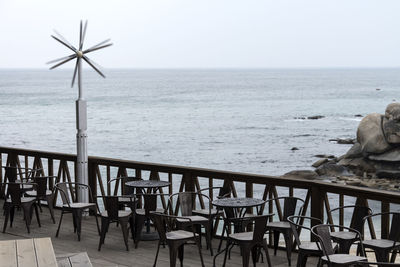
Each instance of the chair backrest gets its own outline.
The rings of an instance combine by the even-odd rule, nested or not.
[[[7,184],[7,195],[5,196],[10,197],[10,198],[13,205],[20,205],[21,203],[21,198],[23,191],[22,193],[21,184],[19,183],[5,183],[6,186]]]
[[[371,214],[372,212],[372,210],[368,207],[364,206],[360,206],[356,205],[355,207],[354,205],[354,210],[352,215],[351,222],[349,227],[358,231],[361,233],[363,233],[363,224],[364,226],[363,218],[366,216]]]
[[[106,212],[107,210],[107,215],[110,220],[114,220],[114,221],[118,220],[118,207],[119,205],[118,200],[118,196],[103,196],[104,205]]]
[[[251,218],[254,219],[254,225],[253,238],[253,242],[258,243],[258,244],[262,242],[264,238],[264,235],[267,229],[267,224],[269,217],[271,217],[274,215],[272,214],[267,214],[269,215],[265,215],[255,216]]]
[[[216,198],[218,199],[223,198],[230,197],[231,193],[231,191],[229,187],[223,186],[218,186],[216,187],[212,187],[204,188],[198,191],[198,193],[204,194],[209,196],[211,200],[214,200]],[[214,195],[214,191],[218,191],[218,193]],[[212,196],[211,194],[212,191]]]
[[[85,184],[73,182],[61,182],[56,184],[55,188],[59,191],[64,205],[67,204],[69,205],[71,202],[75,202],[79,200],[76,198],[78,190],[86,191],[88,192],[89,200],[90,203],[94,203],[92,192],[89,186]],[[72,191],[75,193],[75,198],[69,193]]]
[[[330,232],[330,225],[326,224],[315,225],[311,230],[313,234],[314,234],[318,237],[319,243],[317,244],[320,244],[324,255],[327,256],[334,254],[335,252],[334,248],[332,244]]]
[[[5,169],[5,178],[7,178],[10,183],[14,183],[17,179],[17,167],[8,166],[4,167]],[[7,181],[6,179],[4,180]]]
[[[304,229],[311,232],[311,227],[304,226],[305,221],[307,221],[307,225],[309,224],[310,226],[313,225],[322,224],[322,220],[318,218],[306,216],[301,216],[293,215],[288,217],[288,222],[290,223],[292,231],[296,241],[297,245],[301,245],[301,241],[300,236],[301,230]],[[300,221],[304,221],[301,224]]]
[[[164,214],[155,212],[151,212],[151,217],[155,227],[157,230],[161,242],[165,242],[166,240],[166,233],[172,231],[176,229],[176,217],[174,216]]]
[[[181,192],[179,193],[178,194],[178,199],[182,216],[190,216],[192,215],[193,205],[193,200],[194,202],[193,196],[193,192]]]
[[[135,181],[142,180],[142,179],[137,177],[131,176],[125,176],[123,177],[119,177],[112,179],[108,182],[108,186],[111,186],[112,183],[122,183],[121,187],[122,189],[121,195],[131,195],[135,194],[135,188],[130,186],[127,186],[126,183],[131,181]],[[117,193],[117,188],[115,188],[113,193],[115,196]]]
[[[37,192],[37,196],[40,198],[42,198],[46,196],[46,191],[48,188],[48,183],[49,179],[53,179],[56,177],[54,176],[34,176],[36,177],[32,177],[32,179],[37,186],[36,190]]]
[[[68,183],[57,183],[55,187],[60,193],[61,198],[64,205],[68,204],[68,206],[71,202],[71,199],[68,190]]]
[[[394,241],[396,242],[400,242],[400,212],[392,212],[392,217],[391,226],[389,234],[389,239]]]
[[[287,196],[288,197],[280,197],[267,200],[267,202],[276,202],[282,200],[283,200],[283,208],[282,221],[286,221],[289,216],[295,215],[300,215],[304,206],[304,200],[300,198]],[[297,214],[296,213],[297,210]]]

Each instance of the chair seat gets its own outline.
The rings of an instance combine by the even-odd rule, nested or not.
[[[221,215],[223,214],[223,210],[211,209],[211,211],[208,209],[201,209],[197,210],[193,210],[192,213],[196,215],[207,216],[211,215],[212,216],[216,216],[217,214],[221,214]]]
[[[230,238],[234,240],[241,241],[252,241],[253,239],[253,232],[239,232],[241,233],[236,233],[229,235],[229,239]],[[264,239],[268,238],[268,234],[265,234],[264,237]]]
[[[167,240],[173,240],[184,239],[188,239],[193,238],[193,232],[182,230],[177,230],[175,231],[167,232],[166,235]],[[195,236],[198,236],[198,234],[195,234]]]
[[[340,264],[348,264],[359,261],[364,261],[368,260],[364,257],[346,254],[333,254],[328,256],[331,263]],[[323,256],[320,258],[324,261],[328,261],[327,258],[327,256]]]
[[[33,191],[28,191],[24,193],[29,196],[36,197],[37,195],[37,191],[35,190],[31,190]],[[47,196],[52,195],[52,191],[50,190],[46,190],[46,191],[45,195]]]
[[[118,217],[120,218],[125,217],[129,217],[132,213],[131,211],[119,210],[118,213]],[[103,217],[108,217],[108,212],[106,211],[102,211],[100,215]]]
[[[136,214],[139,215],[145,216],[145,209],[136,209]],[[157,208],[155,212],[160,213],[164,213],[164,209],[162,208]]]
[[[350,240],[355,239],[357,238],[357,234],[354,232],[343,231],[340,231],[336,232],[331,232],[331,237],[334,239]]]
[[[268,222],[267,227],[269,229],[291,229],[290,223],[286,221],[276,221],[274,222]]]
[[[69,208],[69,207],[78,209],[81,208],[81,209],[86,208],[92,207],[96,205],[95,203],[85,203],[77,202],[75,203],[70,203],[69,205],[67,204],[63,204],[64,209],[65,208]]]
[[[208,218],[201,216],[194,215],[192,216],[181,216],[185,218],[182,218],[177,218],[177,222],[186,223],[184,222],[189,222],[186,218],[188,218],[193,222],[191,223],[208,222]]]
[[[394,242],[393,240],[383,239],[373,239],[371,240],[367,240],[363,241],[364,246],[370,248],[374,248],[389,249],[393,248],[393,247],[399,247],[400,246],[400,242],[396,242],[394,246]]]
[[[21,202],[24,203],[31,202],[36,200],[36,198],[32,197],[21,197]],[[11,203],[11,201],[12,203],[11,198],[10,198],[6,200],[7,203]]]
[[[310,251],[316,251],[316,252],[320,251],[322,252],[318,247],[317,242],[311,242],[307,241],[305,242],[301,242],[301,244],[299,246],[300,249]],[[333,248],[337,248],[337,243],[333,242],[332,241],[332,246]]]

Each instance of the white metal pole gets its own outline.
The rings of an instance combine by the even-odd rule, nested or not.
[[[82,71],[81,67],[82,55],[81,51],[78,51],[78,80],[79,96],[76,102],[76,117],[77,139],[77,175],[76,179],[78,183],[88,185],[88,164],[87,141],[87,104],[83,97],[83,94],[81,80]],[[78,201],[80,202],[89,203],[89,198],[88,191],[83,189],[77,190],[78,196]]]

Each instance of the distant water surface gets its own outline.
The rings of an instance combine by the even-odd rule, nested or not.
[[[334,138],[354,138],[360,118],[354,115],[365,115],[373,112],[384,113],[385,107],[397,98],[400,85],[399,69],[334,69],[278,70],[269,69],[245,70],[106,70],[107,79],[103,79],[88,69],[84,71],[83,83],[84,93],[88,103],[88,140],[89,154],[93,155],[133,160],[273,175],[279,175],[294,169],[310,169],[310,165],[316,160],[314,154],[328,154],[341,155],[349,149],[349,145],[339,145],[328,141]],[[6,146],[71,153],[75,153],[75,100],[77,96],[77,88],[70,88],[71,70],[4,70],[0,71],[0,110],[2,121],[0,125],[1,145]],[[302,120],[298,117],[321,115],[325,117],[318,120]],[[300,150],[291,151],[292,146]]]

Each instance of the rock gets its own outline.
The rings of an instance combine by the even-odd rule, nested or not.
[[[344,166],[333,163],[328,162],[320,166],[316,169],[316,171],[320,176],[324,175],[325,176],[334,176],[351,175],[351,174],[348,169]]]
[[[305,117],[294,117],[294,119],[305,120],[307,118]]]
[[[349,150],[344,156],[344,158],[358,158],[363,156],[361,147],[360,143],[356,142]]]
[[[314,171],[310,170],[295,170],[284,174],[283,177],[292,177],[305,179],[310,180],[318,179],[319,178],[318,174]]]
[[[357,178],[354,178],[346,181],[346,185],[348,185],[357,186],[361,184],[361,180]]]
[[[400,177],[400,170],[378,170],[377,169],[376,174],[378,178],[382,178],[399,179]]]
[[[365,172],[369,173],[371,172],[375,172],[376,168],[375,170],[374,164],[373,164],[367,159],[361,157],[359,158],[345,158],[339,161],[338,165],[344,166],[351,170],[354,174],[362,176]]]
[[[363,154],[367,155],[371,153],[376,154],[382,153],[390,149],[390,145],[386,141],[385,137],[383,133],[381,125],[383,116],[377,113],[372,113],[363,118],[360,123],[358,127],[357,134],[357,141],[360,143]]]
[[[392,119],[391,120],[385,117],[384,116],[382,125],[384,136],[385,134],[386,141],[390,144],[399,144],[400,142],[400,122],[396,120]]]
[[[318,155],[314,155],[314,157],[320,158],[324,158],[333,159],[336,157],[334,155],[320,154],[316,154]]]
[[[326,116],[317,115],[315,116],[311,116],[307,117],[307,119],[314,120],[321,119],[325,117]]]
[[[329,160],[326,158],[322,158],[324,159],[321,159],[317,161],[312,164],[312,167],[317,168],[323,164],[328,162]]]
[[[292,147],[291,150],[293,151],[298,150],[300,149],[296,147]]]
[[[388,151],[384,153],[380,154],[369,155],[368,158],[371,160],[379,161],[398,162],[400,161],[400,148],[395,148],[393,149]]]
[[[389,120],[395,120],[399,121],[400,119],[400,103],[391,103],[386,107],[385,114],[385,118],[387,118]]]
[[[342,139],[339,138],[335,139],[329,139],[329,141],[334,141],[338,143],[339,144],[355,144],[355,139],[350,138]]]
[[[364,116],[360,114],[356,114],[356,115],[353,116],[355,117],[362,117]]]

